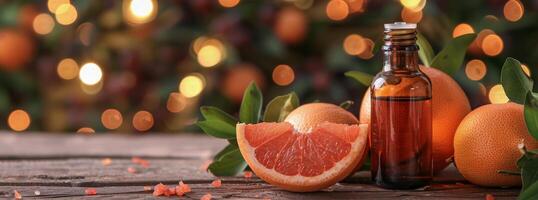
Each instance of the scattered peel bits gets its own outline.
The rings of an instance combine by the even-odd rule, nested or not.
[[[139,157],[134,156],[133,158],[132,156],[131,162],[135,164],[141,165],[142,167],[147,168],[149,167],[149,161],[141,158]]]
[[[191,192],[191,189],[189,185],[184,183],[183,181],[180,181],[178,186],[176,186],[176,193],[178,196],[182,196],[187,193]]]
[[[128,167],[127,170],[129,173],[133,174],[137,173],[137,170],[136,169],[132,167]]]
[[[89,188],[85,189],[85,194],[88,195],[96,195],[97,193],[96,189],[94,188]]]
[[[214,180],[211,184],[213,187],[217,188],[221,187],[222,183],[223,182],[219,179]]]
[[[168,191],[168,187],[165,185],[161,183],[158,184],[154,186],[153,196],[160,196],[164,195],[165,191]]]
[[[244,171],[244,177],[248,179],[250,179],[253,175],[254,174],[250,171]]]
[[[485,199],[488,200],[495,200],[495,197],[491,194],[486,194]]]
[[[112,163],[112,159],[110,158],[105,158],[101,160],[101,162],[103,166],[107,166],[111,164]]]
[[[16,190],[12,191],[14,192],[14,199],[22,199],[22,195]]]
[[[211,200],[212,199],[212,195],[210,193],[206,193],[208,194],[203,195],[200,200]]]

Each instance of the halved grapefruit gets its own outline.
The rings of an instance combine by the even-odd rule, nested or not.
[[[302,192],[315,191],[328,187],[343,179],[352,172],[362,159],[366,151],[367,141],[367,124],[355,125],[342,124],[327,122],[323,122],[313,127],[306,132],[301,132],[288,122],[280,123],[236,124],[237,140],[242,155],[255,174],[266,182],[290,191]]]

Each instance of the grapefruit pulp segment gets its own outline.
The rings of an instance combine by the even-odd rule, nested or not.
[[[253,171],[261,178],[270,183],[292,191],[314,191],[332,185],[345,177],[355,169],[365,152],[367,136],[367,125],[352,125],[324,122],[312,128],[310,132],[298,132],[288,121],[279,123],[237,124],[237,138],[241,153]]]

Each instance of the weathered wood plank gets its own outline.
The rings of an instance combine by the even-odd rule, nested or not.
[[[166,158],[209,158],[215,152],[227,145],[225,141],[208,137],[202,134],[166,134],[144,133],[133,135],[116,133],[106,134],[94,134],[89,136],[78,134],[22,133],[0,132],[0,159],[19,159],[23,158],[34,159],[57,159],[90,157],[121,157],[140,156]]]

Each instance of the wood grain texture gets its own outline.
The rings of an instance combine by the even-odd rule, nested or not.
[[[203,195],[210,192],[215,199],[344,199],[484,199],[486,194],[492,194],[498,199],[514,199],[519,192],[518,188],[507,189],[493,188],[483,188],[467,183],[454,167],[450,167],[435,178],[435,183],[430,186],[415,190],[387,190],[372,185],[368,172],[361,172],[343,182],[321,191],[312,193],[294,193],[281,190],[270,185],[255,177],[248,179],[241,177],[222,177],[222,188],[212,188],[210,184],[216,177],[199,168],[216,152],[226,144],[226,142],[201,135],[185,134],[172,135],[154,134],[136,135],[116,134],[99,134],[91,136],[60,134],[28,134],[0,133],[0,199],[13,199],[13,189],[18,191],[27,199],[84,199],[88,198],[111,199],[152,199],[151,191],[144,191],[144,186],[152,186],[160,182],[174,187],[180,179],[189,184],[194,191],[181,199],[198,199]],[[147,168],[131,162],[131,156],[139,156],[150,162]],[[83,191],[89,187],[96,187],[98,195],[86,196]],[[104,158],[111,158],[112,162],[106,166],[101,163]],[[132,166],[137,172],[132,174],[126,170]],[[35,195],[34,191],[39,191],[41,195]]]

